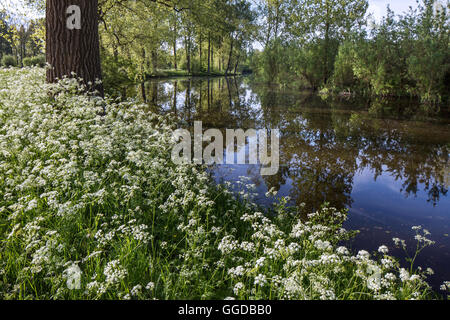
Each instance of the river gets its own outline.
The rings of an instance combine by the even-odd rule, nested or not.
[[[257,194],[255,201],[262,205],[271,205],[272,201],[264,195],[271,187],[278,191],[278,196],[290,196],[292,205],[304,205],[304,213],[313,212],[325,201],[336,208],[349,208],[349,218],[344,227],[362,231],[348,245],[356,250],[363,249],[375,252],[381,244],[387,244],[393,255],[403,257],[404,253],[393,247],[392,238],[397,237],[406,240],[411,250],[415,247],[411,226],[421,225],[431,232],[431,238],[436,244],[425,249],[418,258],[417,265],[434,268],[435,274],[428,279],[436,290],[444,280],[450,280],[450,199],[448,192],[450,181],[450,121],[447,110],[430,117],[420,106],[410,101],[387,102],[379,100],[369,102],[359,102],[342,97],[338,99],[326,100],[308,91],[294,90],[257,82],[248,78],[196,78],[190,79],[164,79],[147,82],[145,88],[147,101],[156,112],[175,114],[181,127],[192,128],[194,121],[202,121],[204,130],[210,128],[224,129],[275,128],[280,129],[280,170],[275,176],[260,176],[259,165],[224,165],[211,167],[216,182],[228,181],[237,187],[236,181],[243,175],[256,187]],[[142,96],[140,85],[128,94]]]

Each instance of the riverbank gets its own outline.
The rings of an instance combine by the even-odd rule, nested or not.
[[[422,299],[439,298],[425,282],[430,270],[419,271],[412,261],[410,269],[400,268],[397,260],[390,255],[386,246],[381,246],[376,254],[361,250],[356,254],[338,244],[354,234],[341,228],[347,214],[325,206],[306,220],[300,220],[301,208],[288,208],[284,198],[271,212],[254,204],[249,193],[243,192],[238,196],[230,192],[226,186],[214,185],[202,166],[191,165],[175,166],[171,160],[173,123],[171,119],[149,112],[147,105],[132,101],[118,102],[85,96],[76,80],[66,80],[57,85],[44,84],[45,71],[38,68],[0,69],[0,157],[0,298],[5,299],[352,299]],[[419,249],[432,244],[425,229],[416,228],[410,232],[416,236]],[[252,185],[244,179],[241,183],[251,190]],[[400,247],[404,246],[403,240],[394,239]],[[106,105],[106,116],[100,115]]]

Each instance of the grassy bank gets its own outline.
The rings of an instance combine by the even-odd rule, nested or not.
[[[341,228],[347,214],[325,206],[306,221],[300,219],[301,208],[287,208],[283,199],[271,212],[263,212],[252,203],[249,193],[232,194],[227,187],[214,185],[202,167],[190,165],[176,166],[170,160],[173,127],[170,119],[148,112],[148,107],[131,101],[119,102],[85,96],[76,80],[66,80],[57,85],[44,84],[44,69],[0,69],[0,299],[7,299],[365,299],[425,299],[437,297],[426,283],[427,271],[418,271],[411,258],[411,269],[402,269],[395,258],[388,255],[388,248],[382,245],[376,254],[365,251],[354,253],[338,244],[354,234]],[[431,244],[426,231],[416,228],[417,251]],[[69,289],[71,276],[75,270],[81,271],[81,288]],[[243,180],[240,184],[247,189],[253,188]],[[404,242],[395,238],[397,245],[404,246]],[[106,116],[99,115],[106,105]]]

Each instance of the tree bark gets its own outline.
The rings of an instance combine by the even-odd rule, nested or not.
[[[229,72],[231,68],[231,62],[233,50],[233,46],[234,42],[233,37],[231,37],[230,50],[229,54],[228,59],[227,67],[225,72],[226,76]]]
[[[175,70],[178,69],[177,62],[177,48],[176,39],[175,37],[173,46],[174,60],[174,68]]]
[[[325,34],[324,55],[324,71],[323,80],[324,84],[327,84],[328,80],[329,73],[328,62],[329,64],[328,57],[329,45],[330,19],[330,12],[329,14],[330,9],[328,1],[326,1],[326,13]]]
[[[174,68],[176,71],[177,67],[177,24],[175,20],[174,27],[174,31],[173,36],[174,34],[173,45],[174,63]]]
[[[185,39],[186,55],[187,71],[190,75],[191,71],[191,56],[190,43],[191,39],[189,34]]]
[[[103,96],[104,92],[102,84],[96,84],[96,80],[102,80],[99,44],[98,21],[98,0],[46,0],[46,60],[52,66],[47,72],[47,82],[53,83],[65,76],[71,77],[73,72],[78,77],[83,79],[89,91],[97,90],[99,95]],[[81,11],[81,29],[69,29],[67,26],[67,20],[70,16],[66,13],[68,6],[77,5]]]
[[[175,79],[174,83],[174,87],[173,100],[173,107],[172,107],[175,114],[177,114],[177,95],[178,91],[177,89],[178,83]]]
[[[212,42],[211,47],[211,70],[213,71],[215,67],[214,66],[214,46]]]
[[[234,69],[234,75],[238,74],[237,73],[237,71],[240,61],[240,53],[239,53],[236,59],[236,61]]]
[[[143,80],[141,83],[141,90],[142,98],[144,103],[147,103],[147,99],[146,92],[145,83]]]
[[[199,45],[199,55],[200,71],[204,70],[203,69],[202,62],[202,49],[203,37],[201,32],[200,30]]]
[[[154,47],[151,52],[152,66],[152,70],[153,74],[155,74],[157,73],[158,61],[158,55],[156,50]]]
[[[210,73],[211,59],[211,34],[209,31],[208,36],[208,67],[207,72]]]

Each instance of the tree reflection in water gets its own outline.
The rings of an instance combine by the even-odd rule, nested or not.
[[[218,166],[210,168],[217,180],[236,181],[240,175],[249,177],[260,195],[256,200],[263,205],[272,202],[263,195],[273,186],[283,196],[291,196],[293,206],[304,204],[302,215],[312,212],[325,202],[337,208],[349,208],[350,213],[347,227],[364,230],[355,240],[355,249],[375,249],[381,244],[389,244],[393,236],[409,239],[412,224],[422,224],[431,231],[438,246],[428,248],[418,260],[419,264],[432,267],[437,273],[431,281],[435,287],[450,277],[450,239],[448,235],[450,227],[450,200],[447,196],[450,179],[449,152],[450,148],[450,124],[448,110],[441,111],[441,115],[431,118],[418,106],[408,101],[399,101],[388,103],[378,100],[368,102],[351,102],[343,100],[328,102],[309,92],[291,91],[253,82],[246,78],[205,78],[201,79],[164,80],[148,82],[144,86],[145,94],[139,94],[141,87],[131,88],[130,96],[145,96],[150,109],[161,113],[171,113],[175,115],[180,127],[192,129],[194,121],[202,121],[204,130],[211,128],[221,129],[225,136],[225,129],[280,128],[280,169],[277,175],[260,177],[260,168],[254,165],[236,166]]]
[[[403,185],[399,191],[408,197],[414,197],[421,188],[427,193],[429,202],[436,206],[441,197],[448,195],[449,156],[450,132],[447,125],[441,123],[417,121],[417,107],[397,106],[393,108],[379,101],[373,101],[370,106],[342,101],[328,103],[319,97],[308,92],[291,92],[263,84],[252,83],[241,78],[214,78],[161,81],[153,81],[146,84],[147,96],[151,107],[159,112],[173,112],[180,121],[180,126],[192,126],[193,122],[201,119],[204,128],[220,128],[224,133],[226,128],[279,128],[281,132],[280,147],[280,163],[282,167],[276,176],[258,177],[259,170],[246,169],[259,187],[263,181],[266,189],[274,187],[277,191],[289,181],[290,197],[298,204],[305,203],[307,213],[316,209],[326,201],[337,208],[351,207],[354,175],[368,169],[372,170],[374,181],[386,173]]]

